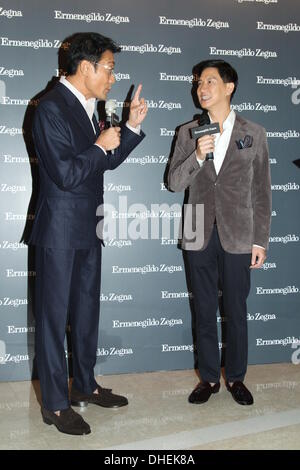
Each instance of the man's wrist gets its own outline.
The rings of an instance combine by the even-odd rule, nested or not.
[[[98,143],[94,143],[94,145],[95,145],[101,149],[105,154],[106,156],[107,154],[107,152],[105,148],[99,144]]]
[[[204,164],[205,160],[205,158],[203,159],[199,158],[195,149],[195,154],[198,164],[199,162],[200,167]]]
[[[138,124],[137,125],[133,123],[128,120],[126,123],[126,125],[131,131],[137,133],[135,134],[140,134],[141,126],[142,125]]]

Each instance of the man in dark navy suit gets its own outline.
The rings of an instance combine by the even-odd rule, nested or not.
[[[40,188],[34,224],[29,243],[36,246],[36,357],[42,395],[42,415],[45,423],[55,425],[60,432],[79,435],[90,433],[90,426],[69,405],[86,406],[90,403],[106,407],[120,407],[128,404],[127,399],[99,386],[94,377],[98,332],[101,264],[101,242],[95,233],[98,220],[96,213],[97,207],[103,203],[103,175],[105,170],[114,169],[120,165],[145,136],[139,127],[147,114],[147,106],[144,99],[140,98],[141,84],[137,89],[130,106],[129,118],[126,124],[101,131],[94,115],[95,99],[106,100],[107,95],[115,81],[114,72],[114,54],[121,50],[112,40],[96,33],[79,33],[74,35],[68,50],[67,77],[62,77],[54,89],[45,95],[37,107],[33,128],[33,135],[39,163]],[[67,319],[71,327],[74,378],[69,399],[68,382],[64,343]]]

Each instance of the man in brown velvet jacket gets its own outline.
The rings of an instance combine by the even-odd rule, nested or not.
[[[193,67],[198,82],[197,95],[208,123],[219,123],[220,133],[201,137],[196,142],[191,138],[190,129],[199,126],[198,120],[180,127],[168,175],[169,188],[174,191],[189,190],[188,206],[193,208],[193,214],[185,217],[185,223],[182,246],[186,251],[190,271],[196,318],[196,341],[201,381],[189,397],[189,402],[199,404],[205,402],[220,389],[220,363],[216,317],[218,305],[218,287],[220,282],[223,295],[224,312],[227,318],[226,358],[225,362],[226,386],[236,401],[242,405],[252,405],[253,396],[243,383],[247,368],[248,343],[247,332],[247,309],[246,302],[250,289],[250,270],[260,268],[265,261],[270,229],[271,207],[271,191],[268,147],[264,128],[237,115],[230,108],[230,102],[237,88],[238,76],[230,64],[220,60],[206,60]],[[196,217],[199,207],[204,208],[204,218]],[[187,233],[195,233],[194,239],[188,239]],[[213,151],[214,159],[206,158]]]

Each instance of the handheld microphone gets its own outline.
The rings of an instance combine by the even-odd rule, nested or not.
[[[219,123],[210,123],[209,116],[205,113],[204,117],[203,114],[199,120],[200,126],[194,128],[190,128],[191,138],[196,139],[197,139],[205,135],[210,135],[218,133],[220,133],[220,130]],[[206,156],[206,160],[213,160],[214,158],[213,152],[209,152]]]
[[[107,126],[108,128],[113,127],[115,127],[119,125],[119,119],[117,115],[116,113],[115,115],[115,110],[117,106],[117,102],[113,99],[110,99],[106,101],[105,105],[105,109],[107,118],[106,120]],[[111,150],[111,154],[114,155],[114,150]]]
[[[116,113],[115,115],[115,111],[117,107],[117,103],[116,100],[112,99],[109,100],[105,102],[105,109],[107,117],[107,123],[108,127],[113,127],[118,126],[119,122],[119,118],[118,117]]]

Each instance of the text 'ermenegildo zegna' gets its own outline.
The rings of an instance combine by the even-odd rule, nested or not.
[[[9,269],[6,269],[6,277],[9,278],[18,278],[35,277],[36,275],[36,271],[23,271],[15,270],[11,268],[7,268]]]
[[[161,297],[163,300],[166,299],[170,300],[171,299],[182,299],[193,298],[192,292],[171,292],[167,291],[163,290],[165,291],[161,291]]]
[[[265,262],[261,267],[260,269],[266,271],[270,269],[277,269],[277,264],[273,262]]]
[[[132,294],[119,294],[112,292],[107,294],[105,293],[101,293],[100,296],[100,301],[103,302],[116,302],[121,303],[131,301],[134,299]]]
[[[29,355],[27,354],[20,354],[14,355],[10,353],[5,353],[5,355],[4,356],[0,356],[0,364],[14,363],[16,364],[21,362],[25,362],[29,361]]]
[[[6,19],[11,19],[16,18],[23,17],[23,14],[21,10],[16,10],[8,9],[10,10],[4,9],[4,8],[0,6],[0,17],[2,16],[8,18]]]
[[[268,138],[281,138],[285,140],[292,138],[298,138],[300,137],[300,133],[296,130],[288,129],[290,130],[284,131],[267,131],[266,134]]]
[[[257,75],[257,79],[256,83],[260,85],[282,85],[286,87],[289,86],[295,87],[300,85],[300,80],[295,77],[280,78],[276,78],[266,77],[259,75]]]
[[[113,328],[143,328],[164,326],[169,327],[179,326],[183,326],[183,321],[180,317],[175,319],[173,318],[169,319],[165,317],[160,317],[159,319],[155,318],[148,318],[144,320],[137,320],[127,321],[113,320],[112,322]]]
[[[193,352],[194,350],[194,348],[193,344],[185,345],[176,345],[162,344],[162,352],[180,352],[184,351]]]
[[[209,49],[209,55],[228,56],[232,56],[240,58],[249,57],[259,57],[264,59],[277,58],[279,54],[275,51],[265,50],[263,50],[259,48],[253,49],[249,48],[235,49],[222,49],[218,48],[215,46],[210,46]]]
[[[35,333],[35,327],[33,326],[31,326],[17,327],[13,325],[8,325],[7,328],[8,331],[6,332],[9,334],[22,334]]]
[[[43,48],[51,48],[58,49],[62,47],[64,47],[61,40],[59,39],[53,39],[55,40],[51,41],[48,39],[40,38],[35,40],[17,39],[10,39],[7,37],[0,37],[0,46],[7,47],[21,47],[32,48],[36,50]]]
[[[159,109],[171,111],[175,109],[180,109],[180,111],[183,107],[181,103],[179,102],[168,102],[162,99],[157,100],[149,99],[145,100],[149,109]],[[116,108],[129,108],[130,104],[130,102],[126,101],[116,101]]]
[[[15,194],[19,192],[26,192],[26,186],[22,185],[12,185],[5,183],[1,183],[0,188],[0,192],[7,192],[13,194]]]
[[[132,247],[133,245],[132,241],[130,240],[125,240],[112,238],[110,239],[105,241],[105,247],[109,247],[116,248],[120,249],[126,247]]]
[[[296,345],[300,345],[300,338],[292,337],[288,336],[288,337],[276,339],[269,339],[257,338],[256,341],[256,346],[276,346],[280,345],[281,346]]]
[[[162,81],[182,82],[186,82],[191,83],[194,79],[193,75],[189,75],[181,74],[180,75],[168,74],[165,72],[160,72],[160,76],[159,80]]]
[[[39,100],[34,100],[26,98],[12,98],[8,96],[2,96],[1,99],[0,104],[4,105],[17,106],[37,106],[39,102]]]
[[[298,387],[298,383],[297,381],[289,380],[281,380],[283,381],[268,383],[256,384],[256,391],[259,392],[263,392],[264,390],[279,389],[283,388],[286,389],[293,390]]]
[[[34,220],[35,216],[35,214],[20,214],[9,211],[4,213],[5,219],[5,221],[14,222],[29,220]]]
[[[108,12],[103,13],[99,12],[81,13],[77,13],[71,12],[65,13],[59,10],[54,10],[54,20],[77,21],[84,21],[88,23],[95,22],[105,22],[118,24],[125,23],[130,23],[130,19],[128,16],[114,15]]]
[[[279,24],[269,24],[265,23],[262,21],[257,21],[257,30],[270,31],[281,31],[285,33],[294,32],[299,32],[300,30],[300,25],[296,24],[297,23]]]
[[[133,349],[131,348],[121,348],[111,347],[108,349],[104,348],[98,348],[96,354],[97,357],[102,356],[117,356],[122,357],[128,355],[132,355],[133,353]]]
[[[285,192],[292,191],[297,191],[300,189],[300,185],[295,182],[289,182],[285,184],[272,184],[271,187],[272,191],[281,191]]]
[[[14,242],[6,240],[2,240],[4,241],[0,242],[0,249],[4,250],[8,250],[17,251],[20,249],[25,249],[29,248],[22,242]]]
[[[9,69],[3,66],[0,66],[0,76],[3,76],[11,78],[21,76],[23,77],[24,75],[24,71],[21,69]]]
[[[162,109],[166,110],[171,111],[175,109],[179,109],[181,110],[183,106],[182,105],[180,102],[167,102],[164,100],[160,100],[156,101],[152,100],[146,100],[148,108],[149,109]]]
[[[231,104],[231,108],[235,111],[241,112],[248,111],[262,112],[266,113],[273,112],[277,112],[278,110],[277,106],[272,104],[265,104],[258,102],[254,103],[248,102],[242,102],[244,103],[235,104]]]
[[[19,306],[28,305],[28,299],[26,298],[15,298],[5,297],[1,299],[0,300],[0,306],[5,307],[9,307],[18,308]]]
[[[105,185],[104,183],[104,191],[107,192],[115,192],[119,193],[128,192],[132,191],[132,186],[128,184],[127,185],[123,184],[106,183]]]
[[[168,46],[164,44],[161,44],[155,45],[151,43],[147,43],[140,45],[126,44],[122,44],[120,45],[122,52],[135,52],[140,54],[149,53],[157,53],[170,55],[177,54],[182,54],[182,50],[181,47],[175,46]]]
[[[180,19],[168,18],[164,16],[159,16],[159,24],[165,26],[182,26],[190,28],[198,27],[207,28],[213,28],[218,30],[221,29],[229,29],[230,27],[229,22],[227,21],[216,20],[211,18],[204,19],[200,18],[184,19]]]
[[[299,294],[299,288],[295,286],[289,286],[281,288],[264,288],[260,286],[256,288],[256,294],[259,295],[290,295]]]
[[[21,128],[12,127],[8,127],[5,125],[0,125],[0,134],[7,135],[11,136],[9,137],[14,137],[17,135],[24,135],[25,133],[25,131]]]
[[[161,164],[166,165],[168,161],[169,157],[168,157],[164,155],[146,155],[141,157],[135,156],[130,157],[132,156],[127,157],[124,163],[129,164],[134,164],[134,165],[138,164],[142,166],[152,164]]]
[[[112,274],[141,274],[143,275],[152,273],[165,273],[172,274],[178,272],[183,272],[183,268],[182,265],[168,265],[161,263],[160,265],[148,264],[149,265],[139,266],[123,267],[116,265],[112,265]]]
[[[276,320],[277,318],[275,314],[262,314],[258,312],[257,312],[253,314],[248,313],[247,316],[247,320],[250,321],[261,321],[266,322],[272,320]]]
[[[20,156],[20,155],[3,154],[1,155],[0,156],[0,160],[2,163],[17,164],[23,163],[30,164],[36,164],[39,162],[38,161],[37,157],[30,157],[27,155]]]
[[[191,343],[191,345],[176,345],[162,344],[162,352],[180,352],[185,351],[192,352],[194,351],[194,347]],[[226,348],[226,343],[219,342],[219,344],[218,345],[220,350]]]
[[[300,239],[300,238],[298,235],[294,234],[286,234],[288,235],[278,236],[273,236],[269,237],[269,243],[281,243],[286,244],[291,242],[295,243],[296,242],[298,243]]]

